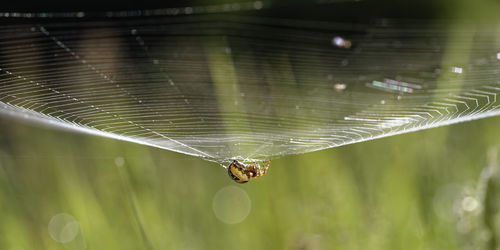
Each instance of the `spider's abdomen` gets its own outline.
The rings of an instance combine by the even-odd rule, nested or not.
[[[250,177],[247,172],[246,169],[245,165],[235,160],[227,167],[229,177],[238,183],[245,183],[249,181]]]

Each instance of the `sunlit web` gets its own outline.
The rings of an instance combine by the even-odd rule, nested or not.
[[[497,95],[500,91],[500,35],[498,24],[436,21],[377,19],[362,23],[335,22],[254,15],[266,7],[261,1],[246,4],[157,10],[148,12],[108,12],[91,16],[86,13],[1,13],[0,36],[0,110],[5,113],[77,131],[144,144],[220,162],[236,159],[251,161],[320,150],[377,138],[495,115],[499,113]]]

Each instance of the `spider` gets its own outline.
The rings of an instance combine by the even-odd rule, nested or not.
[[[265,174],[269,167],[270,161],[262,162],[263,169],[259,163],[255,162],[252,164],[248,164],[246,165],[234,159],[227,168],[229,177],[236,182],[242,184],[247,182],[251,179],[259,177]]]

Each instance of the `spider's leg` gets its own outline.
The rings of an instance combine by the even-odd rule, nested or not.
[[[263,162],[262,163],[263,167],[262,171],[262,175],[264,175],[267,171],[270,165],[270,160],[267,161]]]
[[[252,178],[256,178],[262,176],[266,173],[269,166],[270,161],[266,161],[268,162],[262,162],[263,167],[261,167],[261,165],[257,163],[252,164],[252,165],[248,167],[251,167],[256,173],[256,175]]]

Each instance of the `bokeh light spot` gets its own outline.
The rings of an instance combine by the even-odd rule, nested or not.
[[[215,195],[213,199],[213,209],[216,216],[219,220],[225,223],[230,224],[234,224],[242,222],[246,218],[250,212],[251,208],[251,201],[246,191],[241,188],[234,186],[228,186],[219,190]]]
[[[53,239],[58,242],[62,243],[66,243],[70,242],[75,239],[79,232],[80,228],[78,221],[72,216],[63,212],[52,217],[49,223],[48,228],[50,234]]]
[[[479,207],[479,203],[475,198],[468,196],[469,197],[465,197],[462,201],[462,207],[465,211],[472,212],[478,209]]]
[[[125,161],[123,157],[119,156],[120,157],[116,157],[114,160],[115,165],[119,167],[122,167],[124,165]]]

